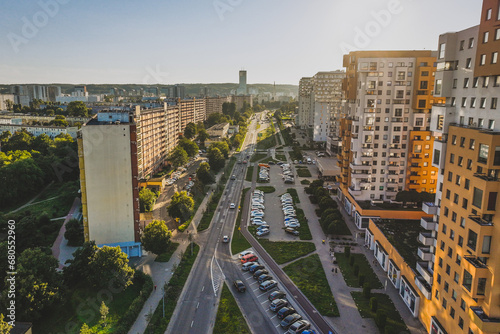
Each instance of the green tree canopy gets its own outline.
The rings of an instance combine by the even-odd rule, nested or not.
[[[182,138],[179,142],[179,144],[178,145],[184,149],[189,157],[193,157],[197,155],[199,150],[199,148],[197,144],[193,141],[189,139],[186,138]]]
[[[202,129],[198,131],[197,141],[198,140],[204,147],[204,142],[209,138],[209,134],[208,133],[205,129]]]
[[[17,131],[14,133],[6,143],[2,145],[2,151],[7,152],[5,151],[26,150],[28,151],[31,150],[31,145],[33,140],[33,136],[24,129],[23,130]]]
[[[103,246],[102,248],[98,249],[94,256],[89,264],[89,276],[90,282],[94,287],[101,288],[111,286],[118,289],[124,289],[132,283],[132,278],[134,274],[134,270],[128,265],[129,261],[126,254],[121,251],[120,247],[115,247]]]
[[[9,323],[8,322],[4,320],[4,315],[2,314],[0,314],[0,334],[9,334],[11,331],[13,327],[14,326],[9,325]]]
[[[231,118],[233,118],[234,114],[236,111],[236,103],[224,102],[222,106],[222,110],[223,114],[228,116]]]
[[[90,109],[87,108],[84,102],[80,101],[74,101],[69,103],[68,102],[67,111],[67,112],[69,116],[82,117],[88,117]]]
[[[83,223],[76,219],[72,219],[67,222],[65,226],[66,230],[64,234],[64,236],[68,241],[68,245],[71,246],[80,246],[84,243]]]
[[[139,195],[140,208],[140,212],[151,212],[153,209],[157,196],[153,191],[148,188],[145,187],[140,190]]]
[[[149,251],[155,254],[160,254],[166,251],[169,245],[172,233],[168,230],[167,226],[163,220],[154,220],[145,227],[141,240],[141,241],[145,250]]]
[[[207,153],[209,161],[209,166],[210,164],[211,169],[217,172],[223,168],[225,164],[225,160],[223,155],[219,149],[218,148],[211,145],[209,148]]]
[[[174,194],[168,207],[167,206],[167,211],[170,217],[174,218],[178,218],[186,220],[191,216],[194,205],[194,200],[188,195],[186,191],[182,191]]]
[[[54,147],[55,147],[54,141],[47,135],[45,134],[41,134],[39,135],[33,139],[32,145],[32,149],[37,151],[43,154],[48,154],[50,149]]]
[[[211,172],[209,163],[204,162],[200,164],[200,165],[196,172],[197,177],[199,181],[203,183],[204,185],[211,184],[212,184],[215,180]]]
[[[218,148],[223,155],[225,160],[226,159],[229,157],[229,146],[227,142],[225,141],[217,141],[219,142],[214,142],[209,146],[209,150],[211,148]]]
[[[197,132],[197,128],[195,123],[190,122],[190,123],[187,124],[185,129],[184,132],[184,137],[188,139],[191,139],[195,137]]]
[[[176,168],[185,164],[188,162],[188,155],[185,150],[181,147],[180,146],[176,146],[172,151],[169,156],[169,160],[174,167]]]

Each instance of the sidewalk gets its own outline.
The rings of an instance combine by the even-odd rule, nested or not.
[[[385,290],[374,290],[374,292],[379,292],[387,294],[390,297],[405,323],[412,334],[427,334],[427,332],[419,320],[412,316],[408,308],[400,296],[396,288],[389,282],[387,282],[387,288]],[[365,255],[372,268],[384,286],[387,280],[387,274],[382,269],[376,260],[373,252],[363,247],[364,243],[363,239],[354,240],[358,243],[360,251],[362,252],[357,251],[357,253],[361,253]],[[346,212],[342,205],[338,201],[336,196],[332,196],[337,202],[339,208],[349,228],[354,236],[359,230],[354,225],[353,219]]]
[[[60,229],[57,237],[52,246],[52,254],[59,262],[59,269],[61,269],[65,266],[65,262],[69,259],[73,259],[73,252],[79,247],[72,247],[67,245],[68,241],[64,238],[64,234],[66,230],[65,226],[68,221],[72,219],[74,214],[79,214],[80,202],[80,198],[76,197],[70,210],[63,224]]]
[[[326,239],[324,235],[315,212],[316,206],[310,204],[309,198],[303,190],[304,186],[296,188],[301,203],[298,205],[303,209],[308,221],[309,227],[320,259],[333,295],[337,304],[339,310],[340,316],[335,318],[325,317],[334,327],[338,333],[378,333],[378,330],[373,320],[362,318],[350,293],[351,289],[346,284],[340,271],[335,275],[330,271],[333,267],[330,252],[330,248],[328,243],[323,244],[321,240]]]

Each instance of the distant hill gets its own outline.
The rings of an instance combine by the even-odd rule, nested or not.
[[[88,84],[87,87],[88,94],[109,94],[112,88],[123,89],[128,92],[134,90],[139,91],[141,88],[148,92],[153,92],[158,88],[163,91],[168,87],[173,85],[151,85],[129,84]],[[185,87],[186,91],[186,95],[193,96],[199,96],[202,88],[207,87],[209,90],[209,95],[229,95],[231,91],[237,89],[238,85],[237,83],[210,83],[206,84],[201,83],[197,84],[178,84]],[[292,94],[297,96],[298,92],[298,85],[283,85],[276,84],[276,93],[281,93]],[[269,92],[273,92],[273,84],[249,84],[248,89],[257,89],[259,93]],[[70,94],[74,89],[75,85],[63,84],[52,84],[61,87],[63,93]],[[0,93],[10,93],[10,85],[0,85]]]

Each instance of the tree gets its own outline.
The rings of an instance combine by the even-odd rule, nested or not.
[[[115,247],[103,246],[102,248],[98,249],[94,256],[89,263],[89,276],[90,282],[94,287],[101,288],[111,286],[117,289],[124,289],[132,283],[132,278],[134,274],[134,270],[128,265],[129,261],[126,254],[122,252],[119,246]]]
[[[89,276],[90,264],[94,257],[97,252],[98,248],[95,243],[95,241],[91,241],[89,242],[85,242],[82,247],[77,249],[73,254],[73,259],[67,260],[66,265],[63,270],[63,275],[65,283],[68,287],[74,284],[83,280],[84,281],[89,282]]]
[[[174,167],[176,167],[176,168],[185,164],[188,162],[188,156],[186,152],[182,147],[178,146],[176,146],[172,151],[170,155],[169,160]]]
[[[205,185],[213,183],[215,181],[213,176],[210,170],[210,166],[209,163],[204,162],[200,164],[200,165],[196,172],[197,177],[199,181],[203,183]]]
[[[242,136],[240,134],[236,134],[231,138],[232,140],[232,147],[235,148],[239,148],[241,144],[242,140]]]
[[[148,188],[145,187],[140,190],[139,195],[140,208],[140,212],[151,212],[153,209],[155,202],[157,198],[156,194]]]
[[[93,332],[88,326],[86,323],[84,323],[81,328],[79,333],[82,334],[93,334]]]
[[[10,131],[5,131],[0,134],[0,145],[2,145],[7,142],[8,142],[12,135]]]
[[[28,150],[28,152],[31,148],[31,144],[33,139],[33,136],[24,129],[22,130],[16,131],[9,139],[4,145],[3,143],[2,151]]]
[[[12,100],[8,99],[4,102],[6,103],[6,108],[8,111],[12,111],[13,107],[13,105],[14,105]]]
[[[144,249],[158,255],[164,252],[168,249],[169,244],[172,233],[168,230],[167,226],[163,220],[154,220],[145,227],[141,240]]]
[[[203,147],[205,141],[210,138],[209,134],[208,133],[205,129],[201,129],[198,131],[198,135],[197,139],[201,144]]]
[[[197,128],[195,123],[190,122],[190,123],[187,124],[185,129],[184,132],[184,137],[188,139],[190,139],[194,138],[197,132]]]
[[[9,324],[9,323],[4,320],[4,315],[2,314],[0,314],[0,334],[9,334],[11,330],[14,327]]]
[[[56,126],[62,127],[66,127],[68,126],[68,122],[66,120],[65,116],[61,115],[57,115],[54,120],[51,121],[50,124]]]
[[[47,154],[49,153],[49,149],[55,147],[53,140],[47,135],[45,134],[41,134],[34,138],[34,139],[32,143],[32,149],[37,151],[43,154]]]
[[[199,148],[197,144],[193,141],[186,138],[182,138],[179,142],[179,144],[178,145],[184,149],[189,157],[193,157],[198,154],[199,150]]]
[[[38,191],[43,184],[44,179],[44,175],[41,169],[36,164],[32,158],[19,160],[0,168],[0,183],[2,186],[2,191],[0,191],[0,206],[9,205],[13,204],[23,198],[26,198]]]
[[[216,172],[217,172],[223,168],[225,164],[225,160],[223,155],[220,150],[216,147],[214,147],[211,145],[208,150],[207,154],[208,156],[210,168]]]
[[[319,207],[322,211],[327,209],[333,207],[335,202],[332,198],[328,196],[325,196],[321,198],[319,202]]]
[[[180,218],[185,220],[191,216],[194,205],[194,200],[188,195],[186,191],[180,191],[182,192],[177,192],[173,195],[170,203],[168,207],[167,206],[167,211],[170,217],[175,218]]]
[[[68,241],[68,245],[71,246],[80,246],[83,244],[84,240],[83,225],[79,220],[75,219],[70,219],[66,224],[66,230],[64,234],[64,236]]]
[[[328,233],[326,234],[331,234],[331,235],[335,234],[336,230],[336,224],[332,222],[332,223],[329,224],[326,232]]]
[[[227,142],[225,141],[220,141],[218,142],[214,142],[209,146],[209,150],[211,148],[218,148],[223,155],[225,160],[226,159],[229,157],[229,146]]]
[[[106,305],[104,301],[102,301],[101,304],[100,309],[99,309],[101,317],[101,321],[100,321],[103,326],[106,327],[106,320],[107,316],[109,313],[109,309]]]
[[[406,205],[406,203],[412,201],[412,196],[410,192],[405,190],[403,191],[401,191],[396,194],[396,201],[401,202],[403,202],[403,205]]]
[[[224,102],[222,106],[222,110],[223,114],[228,116],[231,118],[233,118],[234,114],[236,111],[236,103]]]
[[[84,102],[80,101],[75,101],[68,103],[67,110],[67,112],[69,116],[82,117],[88,117],[89,115],[89,110],[86,106]]]

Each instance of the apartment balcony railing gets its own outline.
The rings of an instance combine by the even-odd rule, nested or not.
[[[432,282],[433,273],[429,270],[429,265],[428,267],[429,262],[425,261],[419,261],[417,262],[417,266],[416,268],[418,273],[420,273],[423,278],[427,283]]]
[[[438,207],[435,203],[431,202],[423,202],[422,205],[422,209],[425,213],[434,215],[437,214]]]
[[[431,232],[420,232],[418,237],[418,241],[424,245],[429,246],[433,245],[435,240]]]
[[[481,306],[471,306],[470,308],[473,314],[472,322],[478,327],[481,332],[500,332],[500,318],[490,318],[484,311]]]
[[[433,217],[422,217],[421,220],[421,226],[425,229],[431,231],[435,230],[435,225],[436,227],[437,222],[433,220]]]
[[[420,259],[427,262],[432,260],[432,254],[430,248],[430,246],[426,246],[422,247],[418,247],[418,249],[417,254]]]
[[[422,293],[425,298],[429,300],[431,299],[432,293],[432,286],[421,276],[416,276],[415,279],[415,283],[417,287]]]

